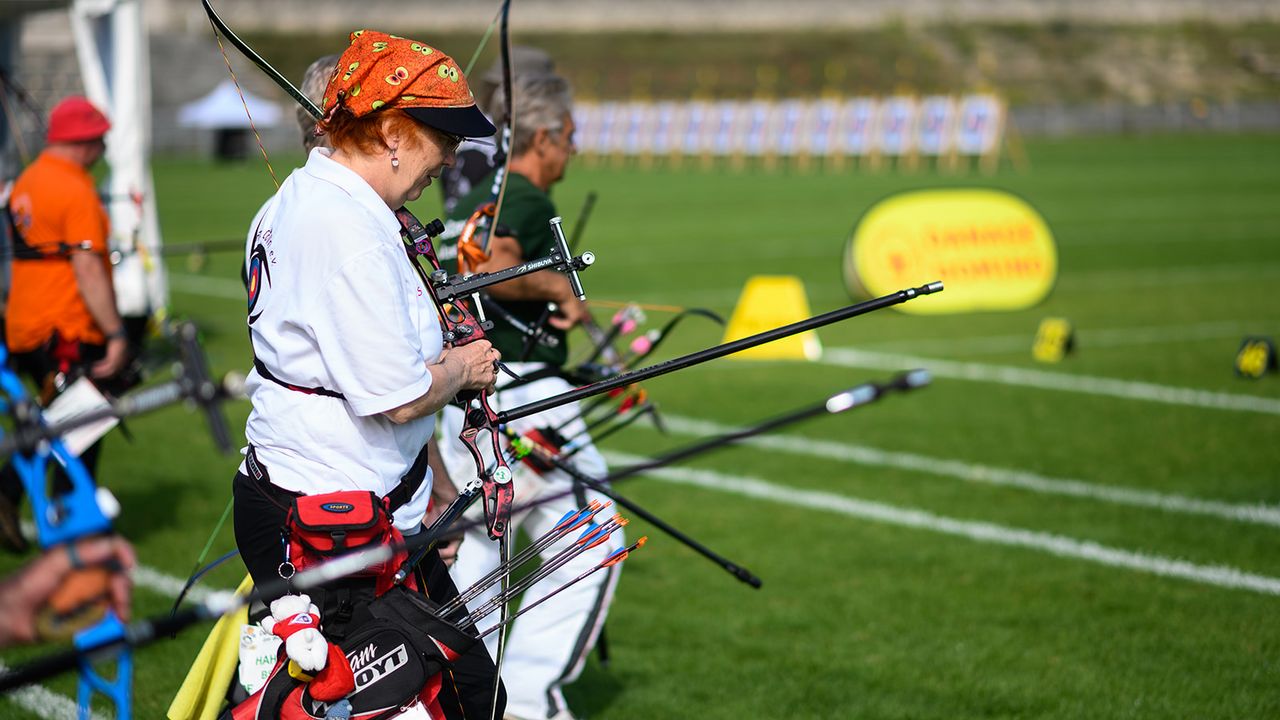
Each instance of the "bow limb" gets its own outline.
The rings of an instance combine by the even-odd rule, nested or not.
[[[321,119],[323,114],[318,106],[231,30],[229,26],[221,18],[208,0],[200,0],[216,34],[222,36],[267,75],[317,120]]]
[[[274,185],[279,190],[280,184],[254,121],[230,60],[222,43],[224,37],[289,93],[319,119],[319,110],[309,100],[232,31],[216,12],[207,0],[201,0],[212,27],[214,36],[224,60],[229,75],[241,100],[246,116]]]
[[[499,52],[502,56],[503,107],[507,114],[507,123],[502,129],[502,145],[503,165],[493,176],[493,219],[481,245],[485,255],[489,255],[489,243],[498,228],[498,219],[502,213],[502,201],[507,195],[507,178],[511,172],[512,143],[516,134],[516,114],[513,108],[512,95],[515,90],[511,65],[511,35],[508,21],[511,16],[511,0],[502,0],[502,16],[498,30]],[[498,720],[498,696],[502,683],[502,664],[507,648],[507,633],[499,632],[497,652],[494,657],[493,701],[489,711],[490,720]],[[508,528],[498,540],[499,566],[504,566],[511,558],[511,533]],[[511,569],[502,576],[502,597],[506,597],[511,580]],[[508,618],[508,602],[502,602],[502,612],[499,616],[499,626],[507,625]],[[497,433],[498,424],[490,423],[490,432]],[[507,505],[507,519],[511,514],[511,507]],[[494,447],[498,444],[497,434],[494,434]],[[498,461],[502,462],[502,454],[498,454]]]
[[[74,585],[81,597],[98,598],[105,596],[109,575],[99,573],[95,568],[80,568],[70,548],[80,539],[113,532],[109,504],[116,502],[100,503],[99,492],[107,492],[97,487],[86,467],[66,448],[61,440],[56,438],[33,448],[14,451],[12,463],[31,501],[38,543],[45,552],[65,546],[75,568],[66,577],[58,594]],[[103,609],[94,598],[87,603],[60,608],[45,607],[37,619],[37,628],[44,638],[73,636],[77,646],[97,638],[114,639],[123,636],[124,626],[114,611]],[[127,647],[109,657],[116,663],[115,680],[108,681],[96,672],[89,662],[79,663],[78,717],[84,720],[90,717],[90,701],[95,691],[104,694],[115,707],[117,717],[126,720],[131,716],[132,688],[132,656]],[[7,348],[0,343],[0,387],[10,408],[30,414],[24,420],[38,429],[45,426],[40,412],[19,378],[7,365]],[[55,496],[50,492],[46,478],[51,459],[62,466],[70,483],[70,490]]]
[[[503,129],[499,148],[502,159],[501,167],[495,171],[491,193],[494,206],[492,219],[489,224],[489,231],[481,238],[481,250],[488,255],[492,233],[496,232],[504,199],[512,156],[512,145],[514,141],[515,123],[513,108],[513,69],[510,56],[509,13],[511,0],[503,0],[500,15],[500,55],[503,74],[503,94],[506,119]]]
[[[127,627],[106,601],[113,576],[126,570],[117,558],[109,562],[93,561],[82,565],[75,549],[84,539],[116,534],[112,524],[120,505],[108,490],[97,485],[88,469],[60,437],[75,428],[110,417],[121,418],[150,411],[188,398],[210,406],[225,389],[217,386],[208,375],[206,363],[192,328],[174,381],[139,391],[61,422],[49,423],[15,372],[9,366],[7,348],[0,342],[0,398],[14,416],[14,426],[0,437],[0,460],[12,454],[11,463],[31,501],[37,541],[44,552],[66,552],[71,569],[36,614],[36,626],[41,639],[73,639],[78,668],[78,718],[91,718],[91,702],[95,693],[105,696],[115,707],[117,719],[128,720],[132,715],[132,653],[125,641]],[[66,490],[51,488],[46,480],[51,462],[63,467],[69,484]],[[114,678],[110,679],[98,672],[98,662],[115,662]],[[104,644],[113,645],[112,652],[90,655],[85,649]]]

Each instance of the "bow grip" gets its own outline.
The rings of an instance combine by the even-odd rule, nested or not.
[[[109,606],[111,576],[122,571],[119,564],[107,566],[94,566],[75,569],[68,574],[37,615],[36,622],[38,636],[43,640],[68,640],[81,631],[95,625],[104,619]]]
[[[485,480],[482,484],[482,489],[484,497],[484,508],[489,538],[495,540],[502,539],[507,532],[514,498],[514,490],[510,481],[503,483]]]
[[[496,540],[502,538],[507,531],[514,497],[514,491],[511,481],[511,472],[499,454],[497,468],[491,473],[487,470],[486,461],[477,444],[479,428],[465,427],[458,437],[475,461],[482,486],[484,512],[489,538]]]
[[[506,532],[509,522],[514,495],[512,483],[512,472],[506,462],[496,429],[496,414],[488,403],[487,393],[479,393],[473,398],[478,400],[478,407],[471,404],[470,400],[466,400],[464,426],[458,437],[473,458],[482,487],[484,499],[484,510],[489,536],[495,540],[500,539]],[[481,430],[488,431],[494,457],[494,469],[490,471],[488,462],[479,448],[478,439]]]

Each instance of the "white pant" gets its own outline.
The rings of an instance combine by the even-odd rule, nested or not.
[[[515,621],[510,629],[501,670],[506,689],[508,712],[519,717],[547,718],[567,708],[560,688],[576,679],[603,626],[618,578],[618,565],[596,573],[555,596]],[[483,526],[468,531],[450,575],[461,592],[499,564],[499,543],[490,540]],[[458,408],[446,407],[437,434],[442,459],[454,483],[461,488],[476,477],[475,462],[457,438],[464,416]],[[511,529],[520,528],[532,539],[548,532],[566,513],[577,510],[591,500],[608,500],[592,491],[581,487],[580,491],[513,516]],[[529,589],[521,599],[521,605],[538,599],[596,565],[625,544],[621,528],[604,543],[580,555]],[[573,488],[570,477],[556,469],[541,476],[519,461],[513,465],[515,505]],[[500,391],[501,404],[492,401],[495,410],[511,408],[572,389],[568,383],[556,377]],[[585,429],[576,403],[511,423],[510,428],[521,434],[533,428],[556,427],[575,417],[560,433],[569,438]],[[576,468],[593,479],[607,474],[606,462],[595,447],[589,444],[571,458]],[[471,610],[495,596],[501,586],[495,586],[467,605]],[[578,531],[541,553],[544,560],[578,536]],[[482,632],[496,623],[500,614],[496,611],[476,624]],[[538,368],[541,364],[512,364],[512,370],[521,375]],[[496,654],[497,632],[485,638],[491,655]],[[616,511],[612,506],[595,517],[598,522],[611,517]]]

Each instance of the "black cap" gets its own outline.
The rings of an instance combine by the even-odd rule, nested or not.
[[[495,126],[479,109],[475,104],[464,107],[412,107],[402,108],[406,113],[419,122],[447,133],[465,138],[488,137],[493,136],[496,132]]]

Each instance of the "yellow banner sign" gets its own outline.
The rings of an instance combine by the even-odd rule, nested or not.
[[[1042,216],[1024,200],[1003,191],[984,189],[947,189],[906,192],[888,198],[874,205],[860,220],[845,250],[844,273],[846,287],[853,297],[876,297],[933,280],[944,281],[947,291],[920,301],[894,306],[905,313],[940,314],[987,310],[1018,310],[1032,307],[1044,299],[1052,289],[1057,275],[1057,249],[1051,233]]]

